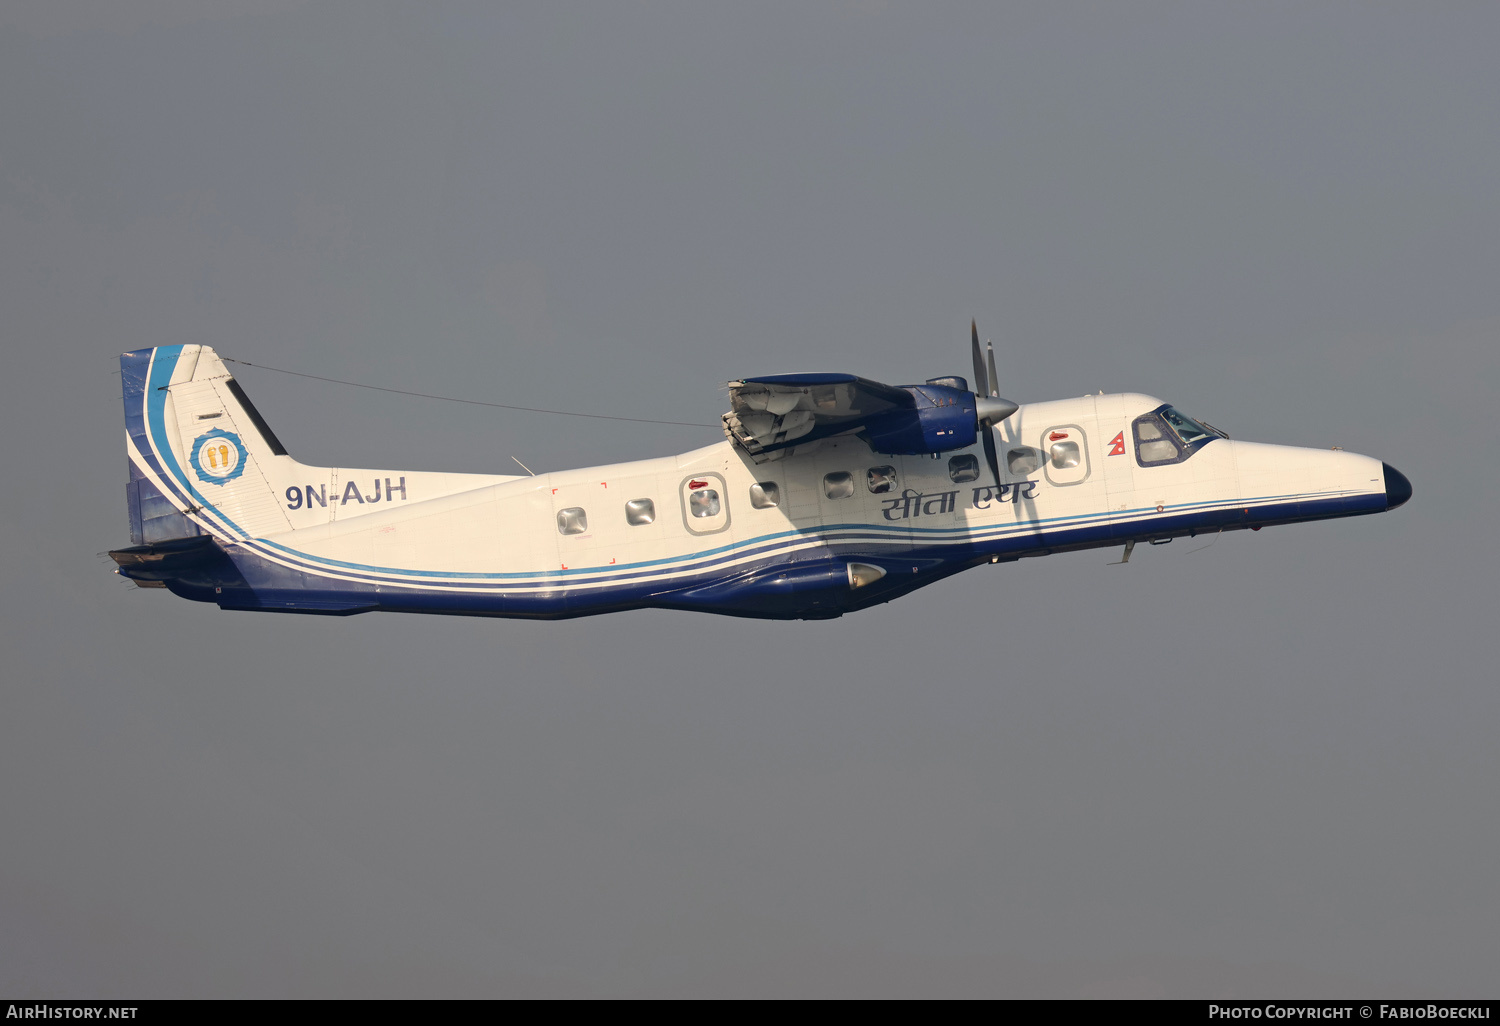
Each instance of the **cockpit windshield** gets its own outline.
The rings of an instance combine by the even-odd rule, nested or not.
[[[1222,433],[1183,414],[1168,405],[1160,410],[1160,415],[1176,432],[1184,444],[1190,446],[1199,441],[1214,437],[1225,437]]]

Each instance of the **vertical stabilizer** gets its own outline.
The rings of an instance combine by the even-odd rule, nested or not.
[[[148,544],[206,533],[229,541],[288,531],[292,526],[271,484],[278,464],[293,461],[211,347],[189,345],[161,347],[122,354],[121,363],[131,480],[127,488],[133,543]]]
[[[223,541],[240,542],[390,511],[425,501],[514,479],[514,475],[405,471],[304,465],[291,457],[219,357],[207,346],[188,345],[159,347],[122,354],[121,363],[130,478],[127,490],[132,540],[137,546],[208,535]]]

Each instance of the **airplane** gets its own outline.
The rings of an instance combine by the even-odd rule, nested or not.
[[[1144,393],[1102,394],[1022,405],[999,397],[993,347],[982,355],[976,325],[970,324],[974,386],[954,375],[899,388],[845,373],[784,374],[730,381],[723,440],[679,455],[530,476],[313,467],[293,459],[210,346],[172,345],[124,353],[121,362],[130,477],[127,490],[132,545],[110,552],[119,573],[139,584],[226,609],[340,615],[376,610],[555,620],[645,607],[771,619],[825,619],[886,602],[975,566],[1074,550],[1122,546],[1125,563],[1138,543],[1381,512],[1403,505],[1413,493],[1408,478],[1380,460],[1353,453],[1241,441]]]

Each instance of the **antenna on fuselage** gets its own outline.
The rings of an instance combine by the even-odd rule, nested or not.
[[[532,476],[536,476],[534,472],[517,458],[513,456],[509,457],[512,459]]]

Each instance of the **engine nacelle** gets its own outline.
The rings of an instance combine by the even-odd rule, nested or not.
[[[920,386],[909,386],[904,389],[916,397],[917,409],[895,410],[872,418],[867,422],[864,433],[874,451],[887,454],[914,455],[940,453],[973,446],[978,437],[974,392],[945,385],[927,384]]]

